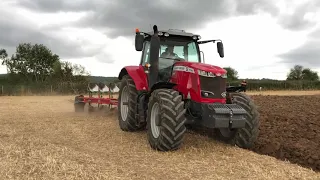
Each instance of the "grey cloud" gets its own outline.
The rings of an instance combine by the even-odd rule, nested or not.
[[[93,49],[88,50],[84,48],[80,42],[69,41],[64,38],[66,37],[54,36],[55,32],[60,29],[56,28],[52,30],[42,31],[42,29],[35,29],[33,25],[22,17],[19,17],[6,11],[2,11],[0,18],[0,46],[4,47],[8,50],[9,54],[15,53],[15,47],[20,43],[40,43],[45,45],[62,58],[68,58],[89,57],[93,56],[99,53],[100,49]]]
[[[142,0],[128,1],[130,0],[120,0],[106,1],[100,0],[86,1],[82,0],[78,3],[68,4],[64,1],[60,0],[55,4],[48,0],[25,0],[19,4],[33,10],[38,10],[51,12],[58,11],[87,11],[89,15],[75,24],[77,27],[93,27],[105,32],[111,37],[126,36],[132,35],[136,27],[144,29],[150,30],[150,25],[157,24],[162,29],[174,28],[175,29],[199,29],[212,20],[218,20],[232,16],[253,14],[260,10],[266,11],[274,15],[278,14],[278,10],[273,4],[271,0],[204,0],[200,1],[188,0],[162,0],[158,1]]]
[[[308,1],[301,5],[297,7],[296,8],[293,14],[291,15],[286,14],[279,17],[278,22],[281,26],[287,29],[298,31],[299,30],[304,30],[308,28],[310,28],[316,25],[318,22],[305,19],[304,17],[307,13],[312,12],[316,12],[320,9],[320,5],[319,1],[313,0],[315,1]]]
[[[34,11],[45,12],[49,12],[68,11],[86,11],[91,9],[95,6],[94,0],[90,1],[86,0],[40,0],[18,0],[18,5],[29,9]]]
[[[288,66],[292,67],[292,65],[299,64],[307,67],[314,68],[320,68],[320,39],[316,39],[314,40],[310,40],[305,43],[299,47],[288,52],[280,55],[278,56],[284,60],[281,62],[288,64]]]
[[[239,15],[249,15],[261,12],[266,12],[279,19],[278,23],[285,28],[292,30],[302,30],[315,24],[302,18],[308,12],[315,12],[320,6],[320,1],[316,0],[304,3],[302,6],[297,7],[293,15],[279,15],[279,10],[275,5],[275,1],[267,0],[204,0],[200,1],[188,0],[161,0],[157,1],[143,0],[111,0],[107,1],[103,0],[76,0],[72,1],[52,0],[17,0],[19,6],[42,13],[47,12],[52,13],[61,11],[68,12],[87,12],[87,16],[77,22],[67,25],[81,28],[86,27],[94,28],[106,33],[107,36],[114,38],[121,36],[132,36],[136,27],[147,30],[151,30],[150,25],[157,24],[160,29],[164,29],[173,28],[189,30],[200,29],[208,22],[212,20],[218,20]],[[9,18],[12,22],[5,24],[1,21],[3,13],[1,11],[0,22],[0,31],[5,33],[0,34],[0,42],[4,45],[9,45],[15,46],[20,42],[24,41],[31,42],[41,42],[48,45],[55,52],[63,57],[73,57],[95,56],[99,54],[99,48],[92,50],[86,50],[81,43],[75,42],[69,42],[62,37],[54,37],[46,33],[52,28],[47,26],[46,31],[32,29],[21,20]],[[300,62],[302,57],[304,62],[310,63],[314,65],[318,64],[315,59],[311,54],[317,55],[319,51],[317,42],[310,42],[302,47],[284,54],[280,55],[288,63]],[[105,62],[112,62],[112,60],[105,61],[101,60]],[[56,29],[59,30],[59,26],[55,26]]]
[[[291,67],[296,64],[298,64],[311,68],[320,68],[320,27],[309,34],[308,37],[307,41],[304,43],[299,47],[295,49],[293,49],[285,53],[279,55],[280,58],[283,59],[281,63],[284,63]]]
[[[270,0],[238,0],[237,3],[236,12],[238,12],[240,14],[253,14],[258,13],[259,10],[270,13],[271,15],[275,16],[279,14],[279,9],[274,5],[274,1]]]
[[[117,2],[106,6],[99,11],[90,13],[87,17],[78,22],[78,25],[82,27],[85,26],[107,29],[106,33],[112,37],[132,35],[136,27],[144,29],[150,30],[150,25],[157,24],[161,30],[171,28],[177,29],[200,28],[207,22],[213,19],[219,19],[230,16],[232,12],[231,1],[215,1],[209,0],[195,1],[191,0],[177,1],[172,1],[165,3],[162,1],[136,0],[137,1],[118,0]]]
[[[315,30],[308,35],[308,37],[313,38],[320,39],[320,28],[319,28]]]
[[[278,56],[284,60],[280,63],[285,63],[288,67],[292,67],[293,65],[298,64],[311,68],[320,68],[320,28],[319,28],[309,34],[308,37],[309,39],[303,44],[299,47],[295,49],[289,51]],[[320,7],[320,1],[309,1],[296,8],[295,12],[290,16],[283,16],[279,19],[279,23],[284,27],[291,30],[303,30],[314,27],[318,22],[310,21],[304,19],[304,15],[309,12],[316,12]]]
[[[110,64],[115,62],[115,59],[108,53],[101,53],[95,56],[98,61],[99,62],[103,63]]]
[[[246,15],[255,14],[261,12],[266,12],[277,18],[280,25],[286,29],[295,30],[303,30],[312,26],[316,23],[304,19],[304,15],[309,12],[316,12],[320,6],[320,1],[314,0],[310,0],[299,6],[295,10],[294,14],[283,14],[279,15],[279,10],[275,4],[276,0],[212,0],[204,0],[200,1],[188,0],[162,0],[158,1],[142,0],[129,1],[127,0],[111,0],[107,1],[101,0],[76,0],[72,1],[54,0],[19,0],[20,6],[28,8],[32,10],[43,12],[72,11],[87,11],[89,15],[75,24],[79,27],[92,27],[97,28],[105,32],[112,37],[131,35],[135,27],[139,27],[145,29],[149,29],[151,24],[157,24],[164,28],[198,29],[202,27],[206,22],[238,15]],[[287,1],[288,5],[293,2]]]
[[[143,0],[129,1],[119,0],[115,3],[107,6],[100,12],[92,13],[78,23],[79,26],[87,26],[100,28],[106,31],[106,34],[112,37],[133,35],[134,28],[139,27],[143,29],[151,30],[151,25],[158,24],[160,29],[168,29],[168,28],[189,30],[190,29],[200,29],[208,22],[233,16],[236,14],[252,14],[256,12],[256,10],[261,9],[271,11],[272,14],[277,13],[276,7],[272,5],[269,0],[262,0],[254,1],[255,3],[251,4],[244,0],[235,1],[233,0],[220,1],[214,0],[201,0],[203,1],[186,0],[182,1],[174,0],[164,2]]]

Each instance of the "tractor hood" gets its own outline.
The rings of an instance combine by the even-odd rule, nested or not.
[[[187,66],[194,69],[195,70],[200,70],[208,72],[211,72],[217,74],[217,73],[222,74],[224,74],[228,72],[224,69],[220,67],[212,65],[201,63],[192,62],[180,61],[181,62],[176,62],[175,65],[183,66]]]

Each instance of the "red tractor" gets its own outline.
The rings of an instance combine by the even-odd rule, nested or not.
[[[139,66],[127,66],[122,69],[118,77],[121,82],[118,100],[118,118],[120,128],[124,131],[137,131],[147,129],[148,141],[153,149],[161,151],[177,150],[182,144],[187,125],[205,127],[213,130],[216,138],[225,142],[244,148],[250,148],[253,144],[257,137],[259,132],[259,114],[252,100],[245,93],[238,92],[242,87],[226,87],[226,71],[222,68],[201,62],[199,44],[209,43],[213,43],[217,42],[217,51],[222,59],[224,55],[222,40],[212,40],[200,41],[200,36],[180,30],[172,30],[172,29],[161,31],[154,24],[152,33],[141,32],[137,28],[135,39],[135,47],[136,51],[142,51],[141,60]]]

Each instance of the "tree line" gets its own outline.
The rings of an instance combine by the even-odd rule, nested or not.
[[[52,52],[49,48],[42,44],[20,43],[16,48],[15,53],[9,56],[6,49],[0,49],[0,60],[2,65],[6,66],[7,70],[7,75],[0,77],[0,85],[13,86],[19,85],[28,86],[40,87],[46,86],[65,87],[63,91],[67,89],[72,92],[75,93],[86,91],[87,86],[90,82],[90,73],[82,66],[78,64],[74,64],[66,61],[62,61],[58,55]],[[111,82],[102,82],[112,89],[116,86],[117,81],[113,81]]]
[[[66,61],[62,61],[58,55],[52,52],[49,48],[42,44],[20,43],[16,48],[16,52],[9,56],[6,50],[0,48],[0,60],[2,65],[6,66],[8,74],[2,77],[0,75],[0,85],[11,86],[15,87],[20,86],[36,89],[50,88],[50,90],[59,93],[76,93],[85,92],[89,83],[94,81],[87,70],[82,66],[78,64],[74,64]],[[255,90],[262,86],[265,89],[320,89],[319,77],[317,72],[299,65],[295,65],[288,73],[286,81],[280,81],[268,79],[247,79],[248,85],[248,90]],[[229,85],[238,85],[241,81],[238,76],[238,72],[233,67],[224,67],[227,71],[228,81]],[[105,83],[112,90],[120,81],[115,77],[99,77],[99,82]]]
[[[294,65],[294,67],[289,70],[291,71],[288,72],[286,80],[289,81],[319,81],[320,78],[319,77],[318,72],[314,71],[309,68],[304,68],[303,66],[299,65]],[[224,67],[224,69],[228,71],[227,72],[228,81],[234,81],[239,80],[238,75],[238,73],[234,68],[230,67]],[[262,79],[265,80],[275,81],[277,80],[267,79]]]
[[[314,71],[309,68],[306,68],[300,65],[295,65],[288,71],[286,80],[277,80],[265,78],[261,79],[245,79],[248,83],[248,90],[259,90],[261,86],[263,90],[311,90],[320,89],[320,79],[318,73],[319,72]],[[239,79],[238,74],[238,73],[234,68],[230,67],[225,67],[223,68],[227,70],[228,81],[228,85],[239,85],[240,81],[244,79]]]

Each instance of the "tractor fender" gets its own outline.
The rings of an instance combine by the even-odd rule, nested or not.
[[[242,92],[243,91],[243,87],[241,86],[229,86],[226,88],[226,92],[229,92],[227,93],[232,92]]]
[[[120,73],[119,74],[118,78],[120,81],[123,77],[123,76],[128,74],[133,80],[135,84],[137,90],[140,91],[144,91],[148,90],[148,85],[146,72],[145,74],[144,69],[141,65],[139,66],[127,66],[121,69]]]
[[[151,92],[150,92],[151,94],[154,90],[162,88],[167,89],[173,89],[177,84],[170,82],[159,82],[155,84],[151,87]]]

